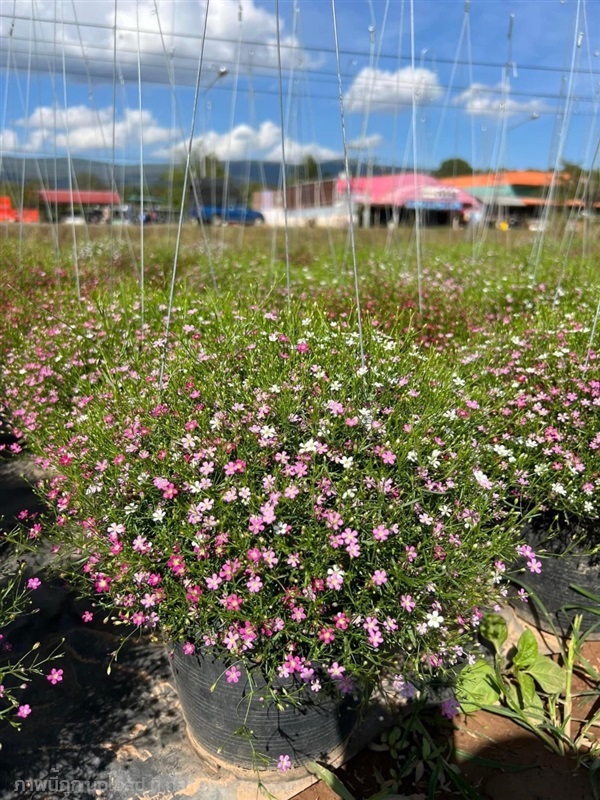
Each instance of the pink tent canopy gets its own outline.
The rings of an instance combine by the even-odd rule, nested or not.
[[[350,183],[351,194],[354,200],[372,205],[413,207],[417,204],[424,207],[444,207],[453,208],[458,205],[464,207],[480,208],[481,204],[476,198],[461,189],[449,186],[428,175],[407,173],[393,175],[351,178]],[[346,179],[340,178],[337,184],[338,197],[343,197],[346,191]]]

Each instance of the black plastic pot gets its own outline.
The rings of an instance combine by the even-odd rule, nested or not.
[[[518,576],[519,584],[537,596],[550,617],[551,622],[562,635],[568,635],[575,615],[581,614],[583,618],[581,628],[581,633],[597,625],[597,629],[591,632],[588,638],[592,640],[600,640],[600,617],[585,611],[577,609],[565,610],[565,606],[577,605],[583,607],[594,605],[591,601],[569,587],[576,585],[598,595],[600,591],[600,566],[589,566],[589,557],[564,555],[566,556],[550,556],[542,560],[542,574],[537,574],[528,572]],[[537,607],[533,596],[527,604],[515,598],[512,603],[518,615],[543,631],[552,632],[552,626],[541,608]]]
[[[228,683],[225,674],[229,665],[210,655],[202,654],[186,655],[178,645],[174,652],[172,665],[176,687],[191,741],[208,754],[234,767],[245,769],[275,769],[280,755],[288,755],[295,766],[311,760],[326,760],[329,754],[341,747],[354,728],[358,715],[356,699],[349,698],[338,701],[320,696],[305,688],[300,696],[302,702],[294,704],[284,700],[281,707],[271,701],[265,680],[259,669],[251,669],[251,678],[241,664],[236,665],[242,673],[237,683]],[[259,756],[268,756],[268,763]]]

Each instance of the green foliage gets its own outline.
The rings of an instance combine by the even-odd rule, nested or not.
[[[459,158],[451,158],[443,161],[438,169],[433,173],[435,177],[440,178],[463,176],[473,174],[473,169],[467,161]]]
[[[585,637],[580,635],[581,617],[576,617],[571,637],[564,648],[560,664],[549,657],[539,654],[536,636],[528,629],[522,632],[513,655],[502,655],[501,648],[506,639],[504,632],[505,625],[494,615],[487,615],[482,634],[486,640],[494,644],[493,664],[481,658],[463,669],[459,677],[456,694],[464,713],[470,713],[482,709],[508,717],[521,726],[539,736],[548,748],[561,755],[568,753],[578,758],[581,763],[593,768],[600,756],[600,746],[597,741],[590,744],[589,733],[599,723],[600,711],[592,711],[591,716],[580,728],[576,735],[571,735],[572,693],[572,681],[576,670],[583,671],[595,682],[600,677],[586,659],[580,657],[579,648]]]

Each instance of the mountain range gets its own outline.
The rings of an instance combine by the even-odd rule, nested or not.
[[[23,183],[49,189],[68,189],[72,183],[82,189],[92,188],[109,189],[114,184],[119,192],[126,186],[129,190],[140,186],[140,166],[135,164],[124,165],[79,158],[29,158],[9,157],[5,155],[0,159],[0,184],[5,183],[18,187]],[[278,162],[266,162],[251,160],[236,160],[228,163],[229,176],[231,181],[240,185],[254,184],[266,188],[278,188],[282,180],[282,164]],[[165,184],[166,178],[172,168],[172,163],[146,163],[143,168],[145,191],[155,191]],[[333,178],[346,170],[343,159],[320,162],[315,179]],[[286,178],[296,181],[301,176],[297,165],[287,165]],[[392,170],[378,165],[370,165],[371,174],[382,174]],[[350,161],[351,173],[356,174],[357,162]],[[361,173],[366,174],[368,165],[362,164]],[[220,164],[222,170],[226,164]]]

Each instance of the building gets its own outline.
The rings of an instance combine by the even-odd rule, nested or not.
[[[109,222],[114,209],[121,209],[121,201],[118,193],[109,191],[99,191],[39,190],[39,196],[40,204],[48,221],[55,222],[66,218],[73,221],[78,219],[89,222]]]
[[[444,225],[480,209],[482,204],[464,189],[446,185],[434,177],[423,173],[405,172],[391,175],[367,177],[350,178],[349,185],[345,177],[338,178],[337,193],[339,197],[345,195],[349,188],[352,201],[357,210],[360,224],[366,227],[405,223],[412,224],[418,211],[423,224]]]
[[[366,227],[413,223],[418,211],[423,224],[448,224],[454,219],[481,208],[481,202],[462,189],[446,186],[431,176],[413,172],[389,175],[351,178],[347,180],[343,175],[335,179],[298,184],[287,187],[285,214],[282,190],[258,192],[253,196],[253,206],[263,213],[268,223],[283,226],[286,215],[288,225],[341,227],[348,224],[348,192],[355,224]]]
[[[440,179],[447,186],[467,191],[478,199],[483,204],[490,219],[495,220],[509,217],[522,222],[527,222],[539,216],[539,211],[548,205],[548,197],[555,172],[531,171],[506,171],[488,174],[478,174]],[[560,191],[570,176],[557,172],[555,182],[555,198],[551,204],[555,206],[573,206],[575,201],[563,202],[560,198]]]

